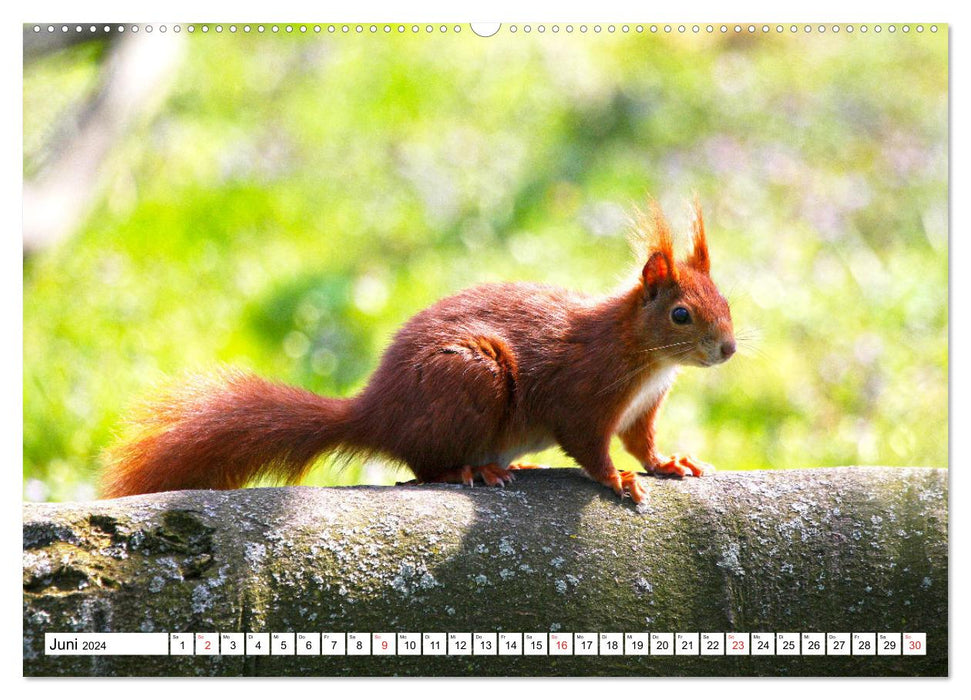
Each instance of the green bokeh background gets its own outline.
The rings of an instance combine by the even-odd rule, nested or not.
[[[508,26],[489,39],[453,31],[329,32],[319,33],[185,34],[182,61],[160,108],[115,145],[90,214],[71,238],[26,259],[24,269],[24,485],[27,498],[59,500],[94,498],[100,453],[118,431],[128,409],[168,380],[221,365],[238,366],[326,394],[349,395],[362,387],[395,329],[414,313],[447,294],[487,280],[529,280],[607,293],[636,267],[626,242],[626,213],[650,194],[660,199],[676,228],[688,230],[688,199],[697,192],[706,210],[715,280],[730,299],[742,350],[728,365],[684,370],[658,422],[661,450],[690,452],[726,470],[863,464],[948,466],[948,111],[947,32],[734,34],[622,32],[510,32]],[[96,84],[103,52],[88,43],[27,63],[24,74],[24,177],[38,169],[52,126]],[[406,475],[369,462],[313,471],[309,484],[390,483]],[[554,466],[572,464],[558,449],[535,457]],[[613,454],[619,467],[635,466],[618,444]]]

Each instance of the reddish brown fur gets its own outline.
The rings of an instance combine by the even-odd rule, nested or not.
[[[648,238],[647,262],[641,277],[625,291],[602,299],[537,284],[487,284],[442,300],[413,317],[397,334],[367,386],[352,400],[328,398],[235,373],[160,401],[143,417],[139,434],[113,452],[104,482],[108,497],[182,488],[236,488],[262,475],[296,482],[321,453],[337,450],[379,454],[407,465],[420,481],[432,482],[494,464],[500,471],[519,455],[557,443],[595,479],[621,492],[626,487],[637,501],[642,493],[630,475],[618,476],[608,452],[611,435],[621,432],[624,444],[649,470],[663,461],[654,449],[654,419],[678,364],[713,364],[727,359],[725,344],[733,338],[727,304],[708,276],[708,252],[698,207],[692,253],[684,263],[675,263],[671,233],[660,209],[652,205],[652,219],[640,215],[639,224]],[[671,321],[671,309],[684,305],[692,313],[692,323],[680,326]],[[491,466],[480,473],[496,484],[496,472]]]
[[[347,415],[351,400],[326,398],[300,389],[272,383],[256,377],[233,372],[193,381],[141,410],[133,422],[135,433],[108,454],[108,466],[103,477],[103,490],[106,497],[195,488],[235,489],[261,476],[271,476],[292,483],[298,482],[317,455],[342,443],[346,439]]]

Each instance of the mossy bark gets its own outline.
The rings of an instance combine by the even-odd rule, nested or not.
[[[81,504],[25,504],[24,509],[24,674],[29,675],[627,675],[947,675],[947,471],[936,469],[874,467],[733,473],[682,481],[646,479],[648,502],[637,509],[573,470],[526,471],[507,489],[445,485],[335,488],[265,488],[226,492],[176,492]],[[927,656],[713,656],[215,657],[45,656],[44,632],[545,632],[741,631],[926,632]]]

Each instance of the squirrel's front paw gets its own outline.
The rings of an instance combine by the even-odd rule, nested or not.
[[[646,493],[643,487],[638,480],[637,473],[632,471],[615,471],[614,473],[601,480],[601,483],[611,488],[622,498],[628,494],[635,504],[642,504],[646,499]]]
[[[667,460],[661,459],[657,465],[645,465],[647,472],[657,476],[668,476],[682,478],[690,474],[696,478],[716,471],[712,465],[693,458],[689,456],[674,454]]]

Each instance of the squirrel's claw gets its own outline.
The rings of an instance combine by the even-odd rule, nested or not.
[[[637,473],[632,471],[617,471],[607,479],[607,485],[613,489],[622,499],[627,493],[635,504],[641,504],[646,498],[646,492],[638,480]]]
[[[667,460],[662,460],[656,465],[646,467],[649,473],[656,476],[669,476],[677,478],[682,478],[690,474],[695,477],[699,477],[715,471],[714,466],[688,456],[674,454]]]
[[[715,471],[715,467],[710,464],[693,458],[689,456],[681,457],[680,463],[684,466],[691,470],[693,476],[698,477],[710,474]]]

